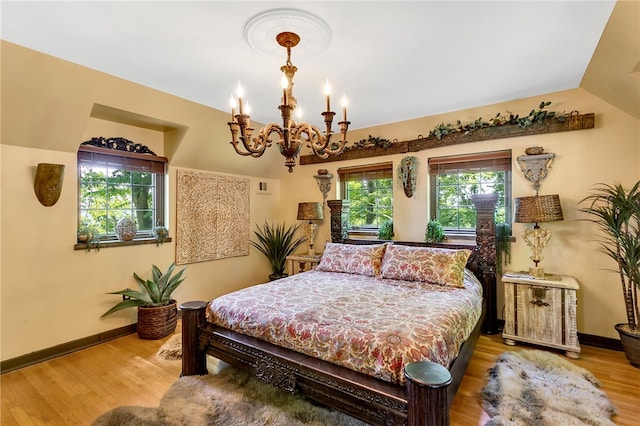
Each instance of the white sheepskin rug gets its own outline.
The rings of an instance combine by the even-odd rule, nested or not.
[[[209,371],[214,373],[204,376],[190,376],[182,377],[173,384],[162,398],[158,407],[125,406],[116,408],[103,414],[94,422],[93,426],[241,426],[300,426],[304,425],[323,426],[366,426],[362,422],[346,415],[317,406],[302,398],[274,388],[216,359],[218,365],[214,365],[208,360]]]
[[[516,352],[505,352],[498,357],[495,366],[488,370],[487,384],[480,390],[478,397],[485,412],[489,415],[490,419],[484,426],[513,425],[541,426],[570,425],[615,425],[611,419],[616,415],[616,409],[603,391],[599,389],[600,383],[590,372],[553,353],[537,350],[521,350]]]

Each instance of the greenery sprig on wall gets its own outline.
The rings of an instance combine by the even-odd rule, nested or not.
[[[499,113],[492,119],[488,121],[483,120],[481,117],[469,123],[463,124],[459,119],[456,124],[446,123],[448,124],[441,123],[429,132],[429,137],[436,137],[439,141],[442,137],[452,133],[463,132],[467,134],[480,129],[508,125],[517,125],[522,128],[526,128],[534,123],[541,123],[546,119],[554,118],[562,122],[567,120],[569,115],[564,112],[560,113],[544,110],[547,106],[551,105],[551,102],[544,101],[539,104],[538,110],[533,109],[527,116],[520,117],[519,114],[514,114],[508,111],[508,117]]]
[[[464,124],[458,119],[455,124],[449,123],[439,123],[434,129],[429,132],[428,136],[440,140],[445,136],[450,134],[463,132],[465,135],[480,129],[510,125],[516,125],[522,128],[528,127],[535,123],[541,123],[546,119],[554,118],[562,123],[567,120],[569,116],[565,111],[559,112],[545,110],[552,103],[548,101],[544,101],[539,104],[538,109],[532,109],[527,116],[523,116],[507,111],[508,116],[499,113],[491,119],[487,121],[480,117],[471,122]],[[350,148],[353,149],[369,147],[379,147],[383,149],[387,149],[393,145],[394,141],[384,138],[369,135],[367,139],[362,139],[354,143]]]
[[[359,140],[353,144],[353,148],[363,148],[369,146],[381,147],[381,148],[385,149],[393,145],[393,141],[383,138],[370,136],[369,134],[368,138]]]

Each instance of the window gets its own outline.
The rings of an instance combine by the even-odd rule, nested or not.
[[[384,223],[393,219],[393,173],[392,162],[363,166],[343,168],[338,169],[342,198],[350,201],[349,218],[349,230],[376,231]]]
[[[470,196],[476,193],[497,193],[499,197],[496,209],[496,222],[502,222],[511,223],[511,150],[499,151],[445,157],[429,158],[429,173],[431,177],[431,211],[434,217],[442,224],[446,231],[453,233],[459,232],[464,233],[475,232],[476,220],[475,209]]]
[[[78,152],[79,208],[79,227],[90,227],[102,241],[117,240],[115,232],[118,221],[125,218],[132,218],[138,224],[135,239],[153,238],[153,227],[164,225],[165,183],[165,170],[166,158],[153,155],[98,147],[82,144]]]

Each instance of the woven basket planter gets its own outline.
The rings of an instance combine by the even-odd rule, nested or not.
[[[139,338],[143,339],[154,340],[160,339],[174,333],[177,323],[177,304],[175,300],[171,300],[170,304],[158,307],[138,307],[138,316],[137,331]]]

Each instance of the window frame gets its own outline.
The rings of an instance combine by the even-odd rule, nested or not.
[[[512,153],[511,149],[438,157],[432,157],[428,159],[428,170],[430,182],[429,201],[429,209],[432,218],[437,219],[438,207],[438,186],[437,177],[447,171],[452,172],[456,170],[462,171],[466,170],[479,172],[484,171],[505,171],[504,184],[504,196],[505,222],[511,226],[513,220],[512,215]],[[450,235],[461,237],[475,237],[475,228],[459,228],[445,227],[445,232]]]
[[[391,179],[391,186],[390,190],[391,202],[391,208],[393,213],[393,181],[394,177],[393,162],[387,162],[363,165],[338,168],[337,172],[339,181],[341,198],[348,200],[347,182],[355,180],[352,176],[360,174],[380,174],[384,176],[377,179],[386,178]],[[348,224],[348,231],[350,234],[371,235],[377,235],[380,226],[352,226],[350,222]]]
[[[138,230],[133,240],[127,241],[119,240],[115,234],[100,234],[97,244],[101,247],[106,247],[122,245],[143,244],[157,241],[153,233],[153,228],[160,226],[165,227],[166,216],[167,184],[167,170],[168,158],[161,156],[157,156],[142,145],[118,138],[121,141],[126,141],[126,145],[115,148],[104,148],[88,144],[81,144],[77,153],[77,178],[78,186],[77,209],[77,229],[81,227],[82,196],[81,167],[96,162],[102,163],[107,162],[122,170],[133,171],[145,171],[153,173],[153,205],[155,223],[150,230]],[[147,153],[133,152],[128,150],[133,148],[143,147],[142,151]],[[89,244],[76,243],[76,249],[82,249]],[[171,241],[167,237],[164,241]]]

